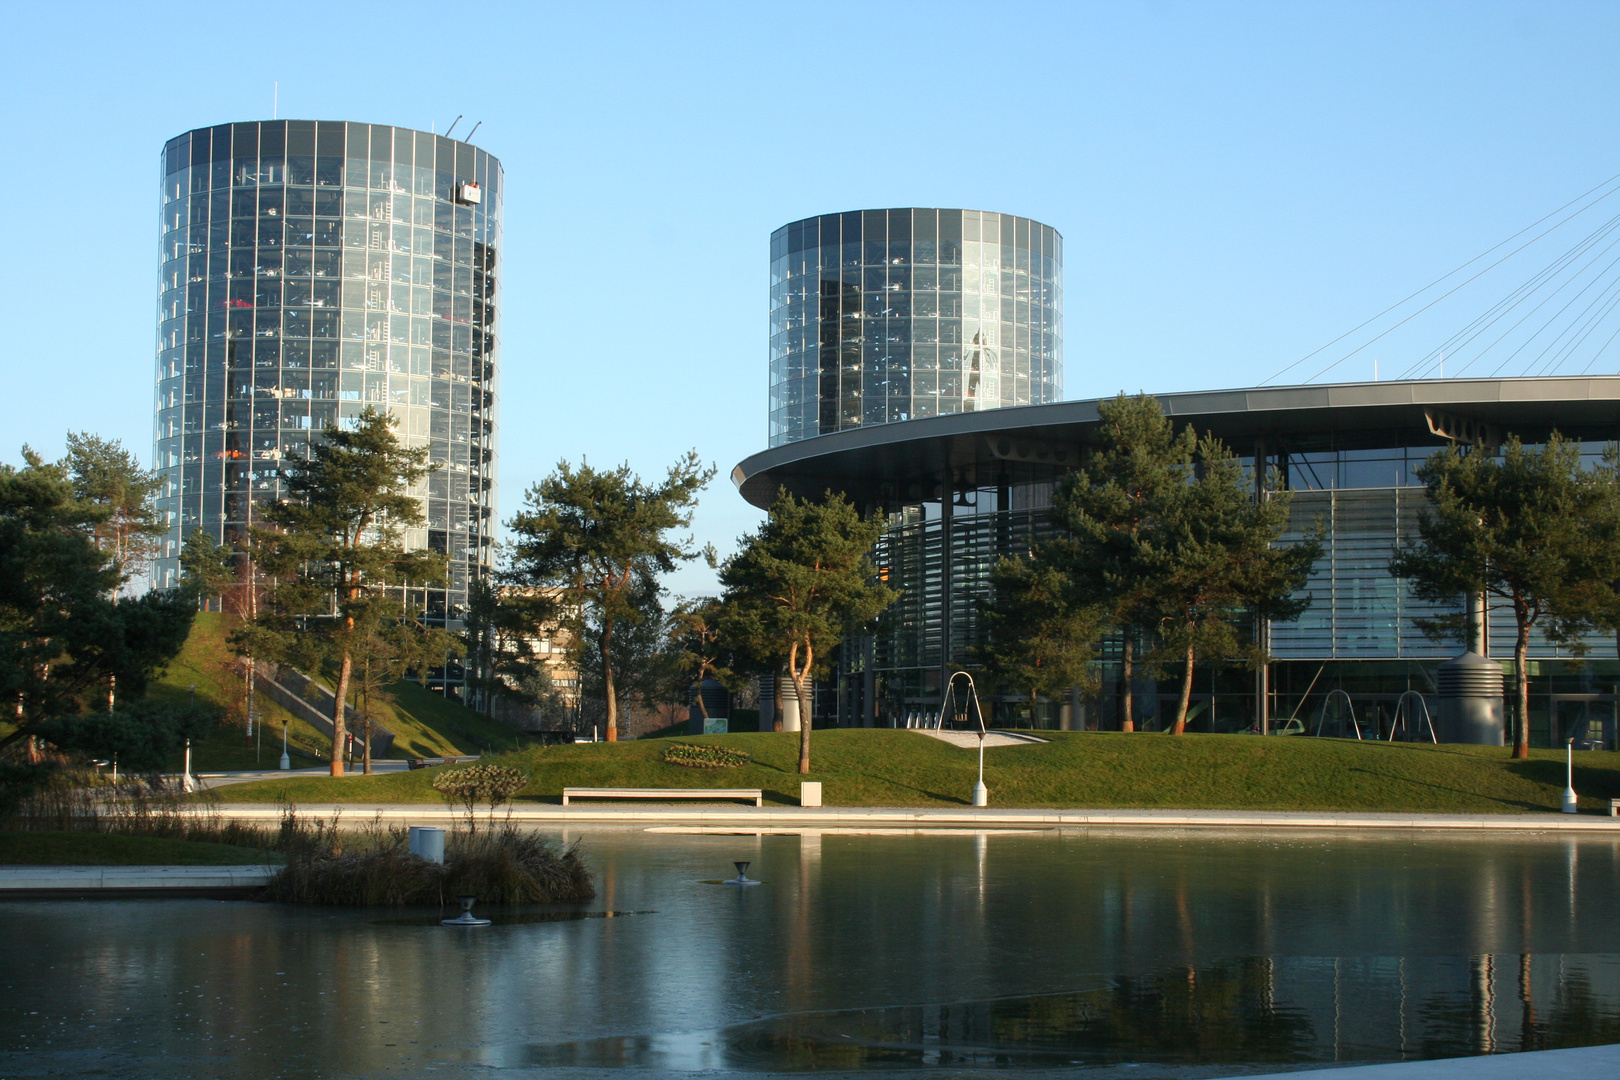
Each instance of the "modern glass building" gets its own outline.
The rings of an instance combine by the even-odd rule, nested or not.
[[[902,207],[822,215],[787,224],[772,234],[769,445],[776,446],[821,434],[915,418],[1056,401],[1062,397],[1062,237],[1052,228],[1027,218],[970,210]]]
[[[1367,731],[1387,731],[1403,695],[1413,690],[1434,706],[1437,663],[1462,651],[1461,643],[1427,640],[1412,620],[1461,607],[1420,603],[1386,569],[1397,545],[1412,535],[1427,498],[1415,471],[1430,455],[1454,442],[1492,447],[1511,433],[1534,445],[1554,430],[1579,441],[1590,464],[1620,437],[1620,377],[1459,379],[1249,389],[1159,396],[1170,417],[1220,438],[1263,476],[1273,468],[1291,494],[1296,536],[1320,522],[1327,528],[1325,550],[1305,589],[1313,602],[1299,620],[1272,626],[1270,679],[1262,683],[1241,666],[1204,665],[1195,677],[1193,729],[1243,731],[1264,715],[1309,720],[1351,709]],[[943,678],[974,663],[973,649],[984,642],[979,611],[997,558],[1026,550],[1029,538],[1043,530],[1054,484],[1095,445],[1099,401],[1073,401],[839,432],[766,450],[738,464],[732,476],[745,498],[763,508],[781,487],[810,499],[835,490],[890,524],[875,553],[880,570],[903,593],[872,637],[845,644],[835,678],[818,690],[817,722],[888,725],[939,707]],[[1574,666],[1543,636],[1532,643],[1532,736],[1538,746],[1561,740],[1583,722],[1593,737],[1615,746],[1620,715],[1620,668],[1613,639],[1594,640],[1588,661]],[[1119,661],[1104,655],[1102,695],[1044,704],[1034,718],[1018,694],[1003,696],[994,705],[1000,723],[1117,729],[1122,695]],[[1504,665],[1511,693],[1514,620],[1506,606],[1491,606],[1486,655]],[[1172,711],[1179,684],[1171,677],[1161,685],[1142,678],[1133,689],[1140,724]]]
[[[418,600],[432,623],[456,627],[465,607],[469,581],[490,571],[495,504],[502,173],[499,160],[470,144],[403,128],[352,122],[279,120],[202,127],[168,141],[161,158],[162,247],[154,462],[164,478],[159,502],[170,528],[153,571],[157,588],[176,584],[183,539],[200,527],[222,543],[243,535],[254,520],[254,505],[278,497],[277,467],[329,425],[347,426],[368,406],[391,412],[406,443],[429,447],[437,468],[419,489],[427,521],[406,543],[451,555],[451,587],[423,591]],[[461,674],[452,667],[444,681],[458,683]]]

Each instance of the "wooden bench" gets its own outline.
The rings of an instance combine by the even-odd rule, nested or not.
[[[562,792],[562,805],[567,806],[572,798],[619,798],[668,800],[676,799],[731,800],[752,801],[756,807],[763,807],[763,793],[761,789],[704,789],[678,788],[674,789],[565,787]]]

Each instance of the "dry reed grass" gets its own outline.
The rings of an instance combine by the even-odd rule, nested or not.
[[[372,907],[429,905],[446,906],[455,896],[472,895],[487,903],[511,904],[585,901],[596,895],[576,845],[565,849],[535,834],[518,831],[509,822],[479,831],[454,829],[447,839],[445,864],[435,864],[408,852],[408,830],[383,824],[378,817],[357,833],[339,830],[339,813],[324,821],[301,819],[290,805],[284,809],[278,840],[287,862],[266,888],[264,899],[293,903]]]

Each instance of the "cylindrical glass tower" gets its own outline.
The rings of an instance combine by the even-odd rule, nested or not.
[[[469,581],[491,568],[495,497],[501,166],[497,159],[470,144],[409,129],[347,122],[268,121],[200,128],[168,141],[162,159],[162,244],[156,414],[155,462],[164,479],[160,504],[170,528],[153,571],[159,589],[176,585],[183,539],[200,527],[221,543],[243,535],[254,520],[252,505],[277,497],[277,467],[328,425],[351,423],[367,405],[394,414],[403,441],[428,448],[438,468],[420,488],[427,524],[406,536],[408,545],[449,553],[453,575],[449,590],[425,590],[418,599],[431,622],[456,627],[465,607]]]
[[[1062,397],[1062,235],[1031,219],[973,210],[901,208],[820,215],[776,229],[771,240],[771,337],[769,442],[772,446],[849,428],[957,412],[1057,401]]]

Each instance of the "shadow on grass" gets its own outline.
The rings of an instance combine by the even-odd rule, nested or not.
[[[1573,770],[1573,781],[1576,791],[1582,795],[1598,798],[1620,798],[1620,774],[1614,770],[1587,767],[1576,764]],[[1566,783],[1566,764],[1561,761],[1543,761],[1532,760],[1512,762],[1508,767],[1508,771],[1524,779],[1543,784],[1561,791]]]
[[[1552,809],[1546,805],[1504,798],[1479,792],[1466,790],[1403,776],[1393,776],[1387,773],[1378,773],[1368,769],[1352,767],[1346,771],[1368,775],[1386,781],[1406,784],[1420,788],[1426,788],[1484,800],[1519,809],[1544,811]]]

